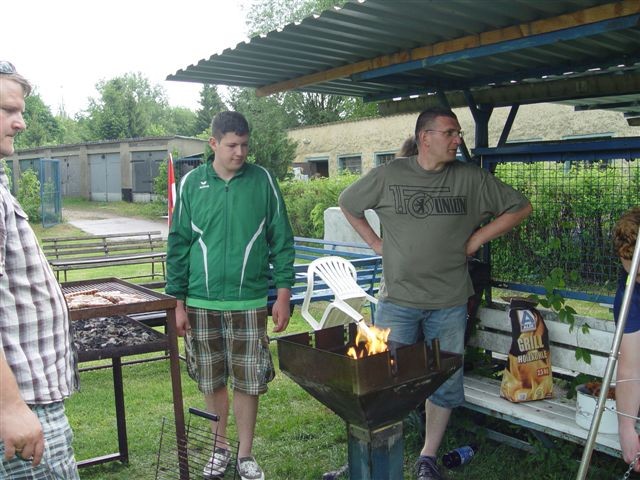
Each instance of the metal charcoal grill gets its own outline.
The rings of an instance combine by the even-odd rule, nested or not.
[[[105,278],[86,281],[67,282],[60,285],[64,295],[85,290],[110,291],[138,295],[143,301],[74,309],[68,312],[72,321],[149,312],[166,311],[166,321],[167,329],[166,342],[169,352],[170,372],[172,388],[176,447],[180,452],[185,446],[185,429],[178,347],[175,316],[176,298],[115,278]],[[77,463],[80,467],[99,464],[115,460],[128,463],[128,446],[124,408],[124,399],[122,375],[122,364],[120,355],[131,354],[127,351],[119,350],[108,352],[112,360],[119,451],[115,454],[105,455]],[[180,475],[175,477],[182,480],[188,478],[188,466],[186,462],[186,455],[178,456]],[[161,341],[146,344],[143,349],[159,348]],[[107,352],[97,352],[98,356],[106,357]]]
[[[462,355],[439,350],[439,343],[434,341],[430,350],[424,342],[399,347],[389,351],[354,360],[346,355],[347,348],[354,345],[357,329],[356,324],[350,324],[347,328],[340,326],[277,338],[280,369],[315,398],[341,417],[347,423],[348,441],[349,477],[353,480],[390,480],[399,478],[403,469],[403,444],[402,421],[407,415],[429,396],[462,365]],[[336,478],[328,475],[324,478]]]
[[[218,435],[212,432],[209,421],[217,421],[219,416],[193,408],[189,408],[189,414],[186,426],[186,442],[183,448],[176,448],[177,441],[170,425],[163,418],[156,467],[155,480],[171,480],[192,478],[197,479],[203,479],[203,471],[211,455],[214,443],[221,443],[228,444],[232,456],[224,476],[215,478],[228,480],[239,478],[236,469],[239,442]],[[188,465],[188,471],[184,471],[184,465]]]

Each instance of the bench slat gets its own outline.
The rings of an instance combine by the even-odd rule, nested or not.
[[[59,269],[64,269],[65,267],[72,268],[76,266],[88,265],[115,264],[135,263],[139,263],[144,260],[159,262],[166,260],[166,253],[162,252],[152,253],[117,256],[81,258],[65,260],[54,260],[50,261],[51,265]]]
[[[95,235],[87,235],[67,237],[54,237],[44,238],[41,240],[42,244],[54,243],[64,243],[77,240],[83,241],[91,239],[116,238],[152,237],[161,237],[161,231],[151,231],[149,232],[118,233],[113,234]]]
[[[601,377],[604,373],[609,356],[592,354],[590,365],[583,361],[576,360],[575,355],[575,348],[571,348],[563,347],[552,342],[550,347],[552,368],[555,370],[559,368]],[[508,354],[511,344],[511,334],[503,334],[480,330],[469,340],[469,345],[499,353]],[[611,342],[611,337],[605,340]]]
[[[593,330],[607,332],[611,334],[615,332],[615,322],[581,316],[576,316],[576,327],[570,332],[569,325],[557,321],[557,317],[551,312],[539,309],[546,323],[550,320],[556,324],[552,328],[563,326],[554,332],[554,340],[560,342],[578,346],[578,332],[581,331],[580,326],[587,323]],[[498,304],[496,308],[481,307],[478,312],[478,318],[480,318],[483,326],[495,330],[511,333],[511,326],[506,311],[502,310],[503,305]],[[600,345],[597,341],[595,344],[593,350],[606,352],[608,347]]]

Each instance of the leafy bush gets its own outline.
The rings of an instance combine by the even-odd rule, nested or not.
[[[153,188],[154,194],[158,196],[158,201],[162,202],[166,204],[168,196],[168,158],[160,163],[157,176],[153,180]],[[180,158],[180,153],[176,148],[172,152],[172,157],[174,161],[174,178],[177,187],[179,180],[178,173],[175,168],[175,160]]]
[[[153,183],[153,188],[154,192],[159,198],[166,202],[167,201],[168,187],[168,161],[163,161],[159,166],[158,171],[158,175],[154,178]]]
[[[32,169],[28,169],[21,174],[18,187],[17,198],[23,209],[28,216],[31,222],[37,222],[41,220],[41,214],[40,210],[41,206],[40,191],[40,181],[39,181],[36,173]]]
[[[327,208],[338,206],[338,197],[343,190],[361,177],[357,174],[343,173],[332,177],[312,179],[308,181],[300,181],[294,180],[284,181],[280,184],[294,234],[300,236],[314,238],[324,238],[324,212]]]

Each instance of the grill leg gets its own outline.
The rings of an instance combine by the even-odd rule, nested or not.
[[[184,413],[179,360],[179,353],[177,339],[177,333],[175,309],[167,309],[167,324],[170,360],[170,366],[172,386],[177,448],[180,476],[180,480],[189,480],[189,467],[188,460],[187,441],[184,418]]]
[[[129,460],[128,444],[126,422],[124,395],[123,389],[122,368],[121,357],[115,357],[112,359],[113,373],[114,391],[116,415],[117,429],[119,449],[121,463],[128,464]]]
[[[363,480],[393,480],[401,477],[403,469],[403,437],[402,422],[398,422],[388,426],[372,430],[349,424],[347,425],[348,435],[349,478]]]

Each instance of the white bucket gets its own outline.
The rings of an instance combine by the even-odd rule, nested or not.
[[[584,384],[576,386],[577,399],[576,402],[576,413],[575,418],[578,425],[588,430],[591,428],[591,423],[598,399],[590,394]],[[605,405],[598,430],[599,433],[608,434],[618,434],[618,426],[615,400],[606,398]]]

